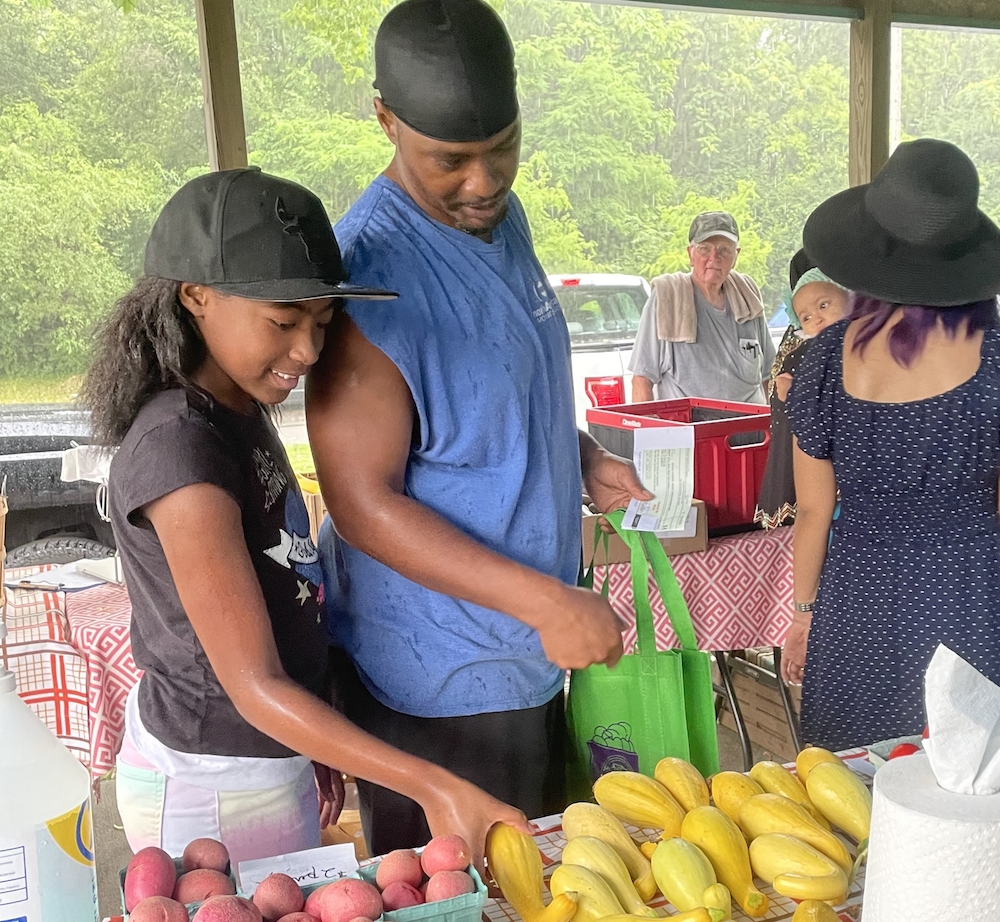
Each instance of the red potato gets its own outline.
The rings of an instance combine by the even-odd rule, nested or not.
[[[391,884],[395,882],[403,882],[418,888],[424,876],[420,858],[413,849],[399,849],[386,854],[376,869],[376,885],[383,891]]]
[[[189,915],[185,906],[170,898],[161,896],[153,896],[139,902],[131,911],[129,917],[129,922],[189,922]]]
[[[357,917],[349,922],[373,922],[375,921],[366,917]],[[281,922],[281,920],[278,921]]]
[[[147,847],[137,852],[128,864],[124,886],[125,908],[128,913],[141,901],[153,896],[172,897],[177,875],[174,862],[167,853],[157,847]]]
[[[234,895],[213,896],[204,902],[192,918],[192,922],[263,922],[260,911],[250,900]]]
[[[475,891],[475,884],[471,876],[464,871],[439,871],[429,879],[426,889],[426,902],[430,903],[458,896]]]
[[[321,915],[320,905],[325,898],[323,895],[325,891],[331,884],[324,884],[311,892],[306,898],[305,903],[303,908],[305,912],[319,919]]]
[[[323,886],[312,892],[306,900],[305,911],[317,917],[323,922],[347,922],[360,916],[376,920],[381,914],[383,909],[382,898],[376,887],[362,880],[355,878],[345,878]]]
[[[287,874],[273,873],[261,881],[253,895],[252,901],[257,906],[266,922],[275,922],[282,917],[303,910],[305,900],[300,885]]]
[[[215,870],[227,875],[230,871],[230,857],[226,846],[216,840],[209,838],[200,838],[191,841],[184,850],[182,857],[182,870],[186,872],[197,869],[208,869]]]
[[[394,881],[386,886],[382,893],[383,906],[385,911],[391,911],[421,904],[425,901],[419,889],[404,881]]]
[[[424,849],[421,855],[421,864],[424,872],[429,878],[441,871],[465,871],[471,863],[472,858],[469,846],[461,836],[455,835],[438,836],[431,840]]]
[[[180,876],[177,880],[173,894],[173,899],[185,904],[204,901],[214,896],[235,895],[236,889],[232,879],[218,871],[207,869],[195,869]]]

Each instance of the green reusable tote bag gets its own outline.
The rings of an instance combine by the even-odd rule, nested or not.
[[[613,670],[600,664],[572,672],[567,707],[570,754],[568,770],[569,793],[573,799],[588,799],[593,780],[611,770],[632,770],[652,777],[657,762],[668,755],[689,760],[706,776],[719,771],[717,733],[709,653],[698,650],[690,614],[664,549],[655,535],[622,529],[622,510],[606,515],[631,550],[631,570],[638,639],[633,652],[624,656]],[[682,648],[658,652],[647,578],[651,570]],[[581,582],[592,586],[594,562]]]

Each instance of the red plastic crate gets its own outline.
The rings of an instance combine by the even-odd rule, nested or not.
[[[705,502],[710,533],[734,532],[752,526],[758,497],[766,464],[770,438],[770,410],[766,405],[691,398],[587,409],[587,418],[589,431],[603,447],[623,457],[632,458],[635,429],[683,424],[693,426],[695,436],[694,473],[694,496]]]

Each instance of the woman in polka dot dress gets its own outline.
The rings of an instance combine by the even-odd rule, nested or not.
[[[812,214],[803,233],[806,249],[828,276],[856,293],[848,318],[826,329],[814,342],[795,379],[787,407],[796,441],[794,464],[798,502],[794,555],[795,613],[781,668],[786,681],[803,684],[802,737],[814,744],[837,750],[921,731],[924,725],[923,675],[937,644],[944,643],[1000,684],[1000,342],[996,295],[1000,288],[1000,230],[977,208],[978,180],[974,165],[958,148],[937,140],[901,144],[875,182],[833,196]],[[838,489],[843,503],[827,548]]]

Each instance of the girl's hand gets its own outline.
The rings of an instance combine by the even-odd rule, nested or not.
[[[475,867],[485,882],[484,856],[487,835],[492,826],[498,823],[506,823],[527,834],[531,834],[531,829],[523,813],[519,810],[501,802],[470,783],[454,776],[445,776],[447,780],[436,788],[422,804],[430,831],[432,836],[455,834],[462,836],[471,848]]]
[[[319,799],[320,815],[320,830],[324,829],[329,825],[337,823],[343,808],[345,797],[345,787],[342,773],[338,770],[329,767],[317,762],[313,762]]]
[[[786,402],[793,380],[793,376],[789,373],[783,373],[775,377],[774,383],[776,392],[778,399],[782,402]]]
[[[782,649],[781,676],[787,685],[801,685],[803,678],[806,659],[809,628],[807,624],[793,621]]]

